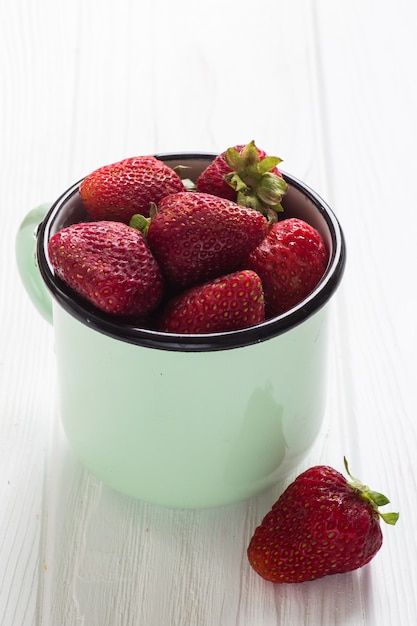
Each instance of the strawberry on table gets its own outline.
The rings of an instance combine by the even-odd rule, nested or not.
[[[243,270],[213,280],[185,291],[168,302],[160,318],[158,327],[160,331],[178,333],[194,333],[198,334],[229,331],[245,328],[264,321],[264,301],[261,281],[253,271]]]
[[[316,286],[324,274],[328,260],[328,253],[323,240],[318,231],[304,221],[297,218],[288,218],[273,224],[270,228],[267,235],[256,248],[249,253],[245,266],[257,272],[262,281],[265,297],[266,317],[270,318],[284,313],[302,301]]]
[[[141,232],[121,222],[99,221],[73,224],[59,231],[51,237],[48,246],[48,254],[56,275],[76,292],[104,312],[122,316],[142,317],[150,313],[160,304],[164,291],[164,281],[158,265],[145,241]]]
[[[159,204],[157,212],[151,219],[147,232],[148,242],[168,281],[176,288],[187,288],[197,284],[240,269],[242,262],[253,248],[266,236],[268,229],[268,222],[258,211],[240,206],[231,201],[208,194],[200,193],[183,192],[165,197]]]
[[[345,467],[352,481],[348,483],[341,473],[328,466],[315,466],[300,474],[292,484],[286,489],[256,530],[250,542],[247,553],[250,564],[260,576],[275,583],[293,583],[309,581],[333,574],[351,571],[363,566],[373,558],[383,544],[379,518],[390,524],[396,524],[398,513],[380,513],[378,507],[386,504],[390,501],[381,494],[369,489],[351,476],[345,459]]]
[[[238,145],[230,148],[216,157],[199,176],[196,183],[196,188],[198,192],[208,193],[232,200],[243,206],[251,207],[267,215],[272,211],[282,211],[281,202],[283,197],[287,190],[288,186],[277,166],[281,161],[279,157],[269,156],[252,142],[246,145]]]
[[[157,203],[166,195],[184,190],[184,185],[178,174],[162,161],[152,156],[139,156],[127,158],[118,162],[98,168],[86,177],[80,184],[79,192],[82,201],[90,218],[95,221],[105,220],[118,221],[128,223],[134,213],[140,213],[148,217],[151,203]]]

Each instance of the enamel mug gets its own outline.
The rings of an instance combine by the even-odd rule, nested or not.
[[[68,441],[80,461],[107,485],[131,497],[165,506],[195,508],[223,505],[248,498],[263,491],[293,471],[308,452],[319,433],[325,409],[327,380],[326,373],[329,302],[341,281],[345,264],[345,241],[338,220],[324,201],[302,182],[284,173],[289,188],[283,202],[286,217],[300,217],[319,230],[329,251],[329,261],[325,274],[313,292],[296,307],[284,314],[253,327],[231,332],[197,335],[178,335],[158,332],[120,323],[79,298],[55,276],[48,258],[47,248],[50,237],[64,226],[87,219],[78,192],[79,183],[74,184],[51,206],[42,206],[27,215],[17,234],[16,249],[19,272],[30,297],[43,316],[53,325],[58,374],[60,414]],[[189,166],[188,177],[195,179],[216,155],[184,153],[156,155],[173,167],[179,164]]]

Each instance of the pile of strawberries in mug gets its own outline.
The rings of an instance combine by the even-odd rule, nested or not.
[[[79,186],[79,194],[89,221],[70,225],[57,233],[50,239],[48,253],[56,275],[79,295],[101,310],[144,327],[171,333],[207,333],[231,331],[248,327],[284,313],[302,301],[320,281],[328,263],[328,252],[318,231],[301,219],[285,216],[282,201],[288,186],[278,168],[281,159],[267,155],[252,142],[230,148],[214,158],[193,184],[186,178],[182,180],[183,168],[175,170],[153,156],[138,156],[99,168],[86,177]]]

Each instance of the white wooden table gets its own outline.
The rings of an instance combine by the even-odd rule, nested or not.
[[[343,3],[326,0],[223,0],[197,1],[73,0],[2,0],[0,7],[0,126],[1,217],[0,278],[0,626],[270,626],[279,624],[325,626],[413,624],[417,621],[416,388],[415,260],[417,219],[415,191],[417,160],[416,4],[406,0],[352,0]],[[289,480],[255,499],[227,507],[203,511],[172,510],[134,501],[113,492],[82,468],[68,449],[58,416],[52,328],[36,313],[18,278],[14,257],[14,234],[28,209],[55,198],[72,183],[100,165],[134,154],[186,150],[218,151],[253,139],[264,149],[285,159],[284,169],[307,182],[330,203],[343,225],[348,245],[348,262],[343,284],[333,302],[328,407],[319,440],[299,470],[321,462],[342,470],[342,455],[348,456],[353,473],[389,496],[401,519],[396,527],[383,527],[385,542],[377,557],[362,570],[300,585],[275,586],[262,580],[250,569],[244,553],[252,532]]]

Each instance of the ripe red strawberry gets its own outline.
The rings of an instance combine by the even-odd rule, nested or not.
[[[254,208],[266,215],[270,209],[281,211],[281,200],[287,189],[287,184],[283,179],[277,165],[281,162],[281,158],[269,156],[262,150],[256,147],[253,141],[246,145],[238,145],[223,152],[215,158],[199,176],[196,183],[197,191],[214,195],[232,200],[243,206]]]
[[[148,314],[159,305],[163,295],[164,283],[159,267],[144,239],[142,233],[120,222],[102,221],[73,224],[61,230],[51,237],[48,246],[48,254],[56,275],[80,295],[105,312],[122,316],[142,317]]]
[[[254,271],[243,270],[220,277],[198,286],[191,288],[170,300],[162,313],[158,326],[160,331],[176,333],[209,333],[229,331],[245,328],[264,321],[264,301],[261,281]]]
[[[148,217],[151,203],[157,203],[166,195],[184,190],[184,184],[176,172],[163,162],[152,156],[140,156],[125,159],[119,162],[101,167],[90,174],[81,182],[79,190],[80,196],[90,218],[97,221],[103,220],[120,221],[128,223],[133,214],[140,213]]]
[[[355,479],[349,484],[341,473],[327,466],[316,466],[304,472],[287,488],[255,531],[247,551],[250,564],[260,576],[275,583],[290,583],[310,581],[327,575],[346,572],[362,567],[374,557],[382,545],[382,534],[379,521],[380,516],[389,524],[396,524],[398,513],[380,514],[378,507],[386,504],[390,501],[383,495],[370,490]],[[350,472],[345,461],[346,471]]]
[[[149,244],[163,272],[171,284],[178,288],[186,288],[231,272],[241,268],[241,264],[248,254],[266,235],[268,228],[267,220],[257,211],[240,206],[233,202],[208,194],[184,192],[165,197],[159,204],[158,210],[150,222],[147,234]]]
[[[323,275],[328,261],[328,253],[322,238],[318,231],[302,220],[295,218],[288,218],[272,225],[266,237],[248,256],[246,267],[257,272],[262,281],[265,295],[266,317],[270,318],[282,314],[298,304],[310,293],[318,283]]]

